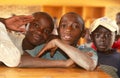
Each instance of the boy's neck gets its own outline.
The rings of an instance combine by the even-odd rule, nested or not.
[[[22,44],[22,49],[25,50],[30,50],[34,48],[35,48],[35,46],[28,42],[29,41],[25,38],[24,37]]]
[[[114,50],[112,49],[110,49],[106,51],[101,51],[97,50],[97,52],[106,54],[110,54],[114,52]]]

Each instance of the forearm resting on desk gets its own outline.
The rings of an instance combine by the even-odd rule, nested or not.
[[[59,39],[55,39],[55,41],[54,41],[56,45],[57,46],[63,50],[75,63],[87,70],[94,70],[96,67],[97,63],[95,62],[94,61],[91,57],[90,59],[90,56],[89,56],[85,53],[76,48],[71,46],[67,44],[66,44],[60,40]]]
[[[19,63],[18,67],[67,67],[71,66],[74,62],[73,61],[69,59],[70,60],[49,60],[36,57],[33,57],[28,54],[24,54],[23,56],[22,54],[20,65]]]

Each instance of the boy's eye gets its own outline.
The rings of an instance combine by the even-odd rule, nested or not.
[[[50,30],[46,29],[44,29],[44,33],[45,33],[49,34],[50,32]]]
[[[79,28],[78,24],[74,23],[72,26],[73,29],[75,29]]]
[[[35,23],[32,24],[37,28],[39,28],[39,25]]]
[[[64,28],[66,27],[66,24],[61,24],[61,27]]]
[[[97,38],[101,35],[99,33],[95,33],[94,37],[95,36]]]
[[[107,37],[111,37],[113,35],[109,34],[105,34],[106,39]]]
[[[106,38],[113,36],[110,34],[104,34],[103,36]],[[95,33],[94,37],[95,36],[97,38],[101,36],[101,34],[99,33]]]

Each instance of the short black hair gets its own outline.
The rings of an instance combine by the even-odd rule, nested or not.
[[[32,14],[35,18],[41,16],[43,16],[49,20],[51,24],[52,29],[53,31],[54,25],[53,19],[48,13],[44,12],[36,12]]]
[[[66,15],[69,14],[75,15],[79,17],[80,18],[80,22],[82,26],[82,31],[86,30],[85,29],[85,24],[83,18],[78,14],[74,12],[69,12],[65,14],[61,19]],[[60,21],[61,21],[61,20],[60,19]]]

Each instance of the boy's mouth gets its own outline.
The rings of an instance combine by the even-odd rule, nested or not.
[[[106,48],[106,45],[104,44],[99,45],[100,48]]]
[[[35,34],[34,33],[33,38],[38,41],[39,40],[41,40],[41,37],[39,35]]]
[[[69,35],[64,35],[63,34],[62,39],[67,40],[71,40],[73,38]]]

